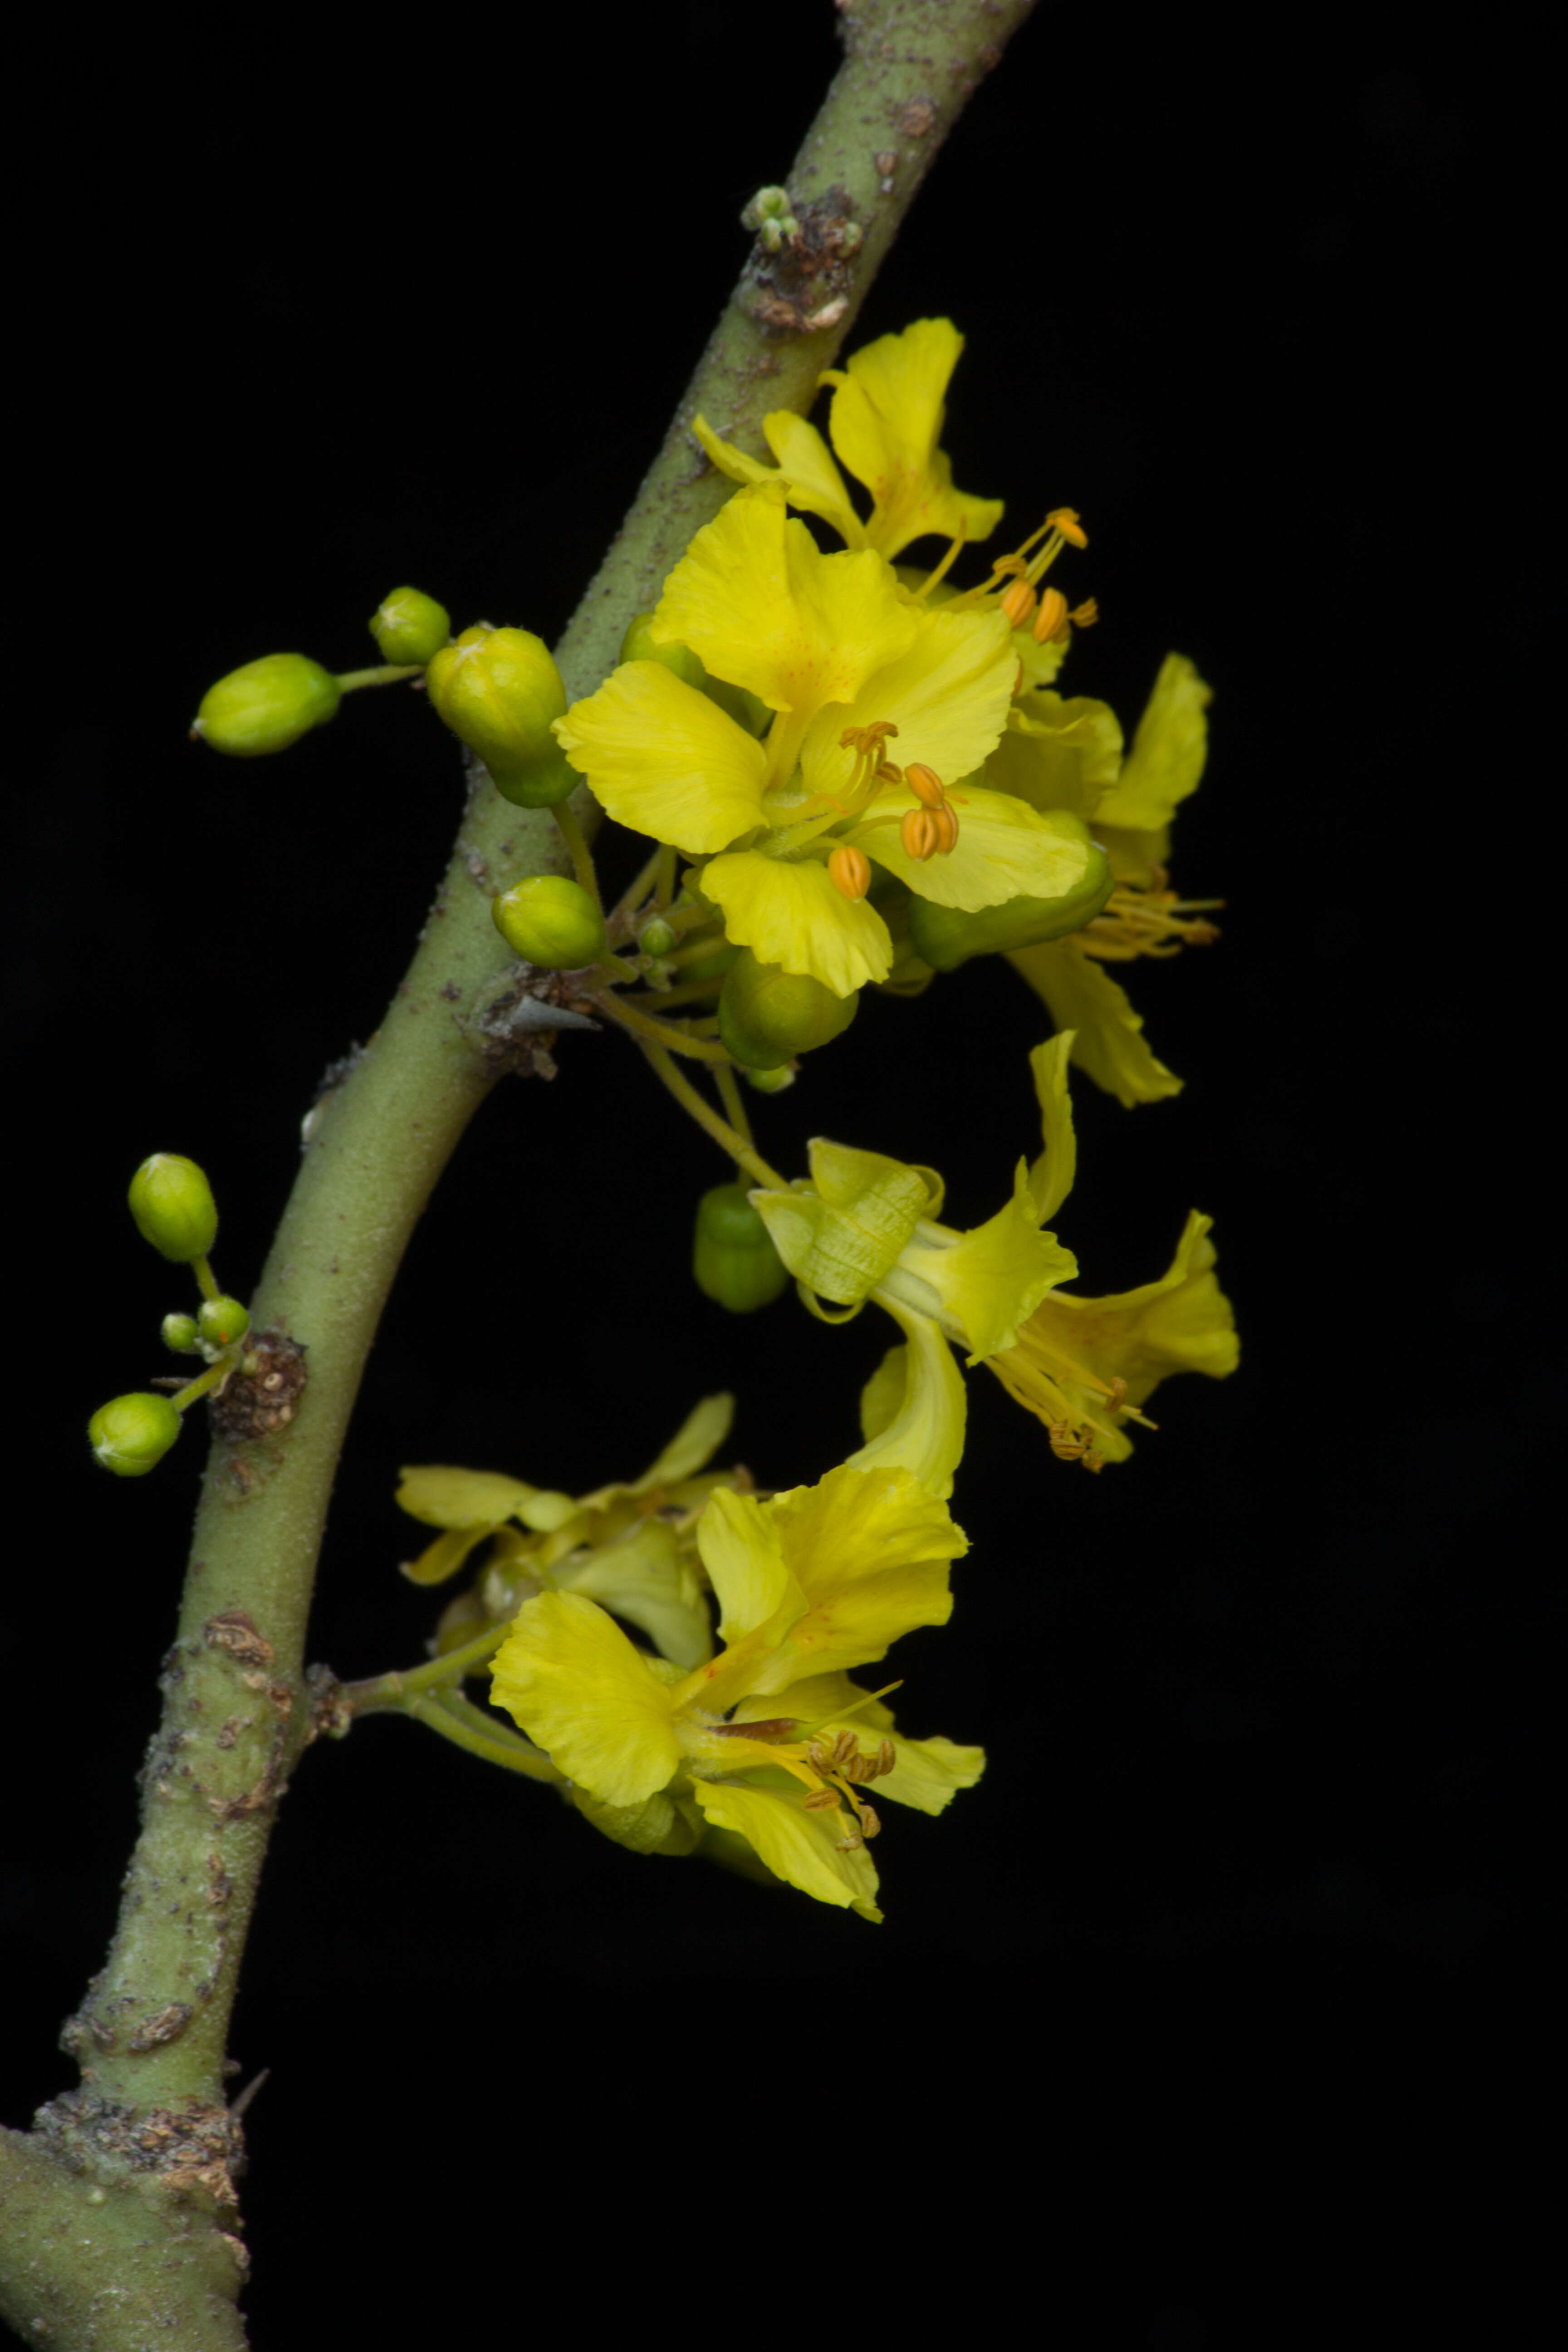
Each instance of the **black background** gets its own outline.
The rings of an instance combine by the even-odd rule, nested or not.
[[[1458,54],[1387,17],[1285,19],[1236,42],[1045,7],[962,123],[866,307],[856,341],[938,313],[968,333],[945,436],[963,486],[1007,498],[1011,522],[1070,501],[1092,532],[1069,584],[1102,605],[1067,681],[1134,718],[1164,651],[1188,652],[1215,686],[1209,774],[1177,827],[1177,880],[1229,901],[1220,946],[1130,975],[1155,1050],[1188,1080],[1179,1100],[1127,1113],[1079,1080],[1080,1181],[1059,1226],[1095,1290],[1159,1272],[1190,1204],[1209,1210],[1245,1346],[1235,1381],[1173,1382],[1131,1465],[1088,1479],[978,1374],[954,1510],[973,1538],[951,1628],[904,1645],[902,1719],[988,1746],[989,1776],[941,1822],[898,1815],[880,1841],[886,1926],[608,1846],[551,1801],[391,1720],[306,1758],[281,1815],[234,2030],[244,2070],[272,2069],[250,2116],[258,2343],[313,2345],[463,2307],[480,2331],[526,2321],[514,2250],[680,2268],[752,2231],[791,2326],[826,2322],[788,2263],[823,2264],[834,2294],[900,2269],[961,2188],[991,2199],[993,2275],[1031,2263],[1067,2342],[1184,2348],[1321,2339],[1309,2310],[1390,2326],[1461,2256],[1434,2218],[1387,2261],[1393,2210],[1468,2158],[1493,2085],[1513,2079],[1542,1959],[1530,1787],[1541,1769],[1549,1547],[1516,1534],[1528,1471],[1561,1444],[1544,1152],[1516,1140],[1516,1109],[1556,1093],[1560,1040],[1521,958],[1549,930],[1552,774],[1549,408],[1539,329],[1546,163],[1530,45]],[[559,632],[637,481],[744,252],[740,205],[785,168],[836,59],[828,5],[766,11],[696,5],[526,32],[455,24],[412,48],[126,47],[78,89],[70,156],[12,280],[33,332],[13,495],[34,509],[11,670],[17,890],[7,924],[18,1320],[8,1619],[18,1834],[6,1894],[17,1982],[8,2119],[61,2085],[51,2034],[105,1946],[200,1462],[194,1444],[143,1483],[99,1478],[79,1436],[95,1402],[158,1371],[157,1318],[184,1298],[121,1212],[129,1171],[152,1149],[191,1151],[216,1181],[224,1284],[255,1280],[321,1068],[375,1026],[447,850],[460,791],[452,750],[412,701],[369,696],[276,764],[220,764],[183,732],[212,677],[291,645],[342,668],[374,657],[362,617],[404,578],[471,616]],[[340,1480],[310,1650],[349,1675],[418,1658],[430,1605],[395,1574],[414,1535],[390,1502],[400,1461],[451,1458],[580,1489],[642,1466],[705,1389],[738,1389],[734,1452],[770,1485],[813,1478],[855,1443],[854,1400],[888,1332],[819,1329],[791,1301],[735,1322],[698,1297],[683,1270],[691,1201],[723,1170],[615,1037],[563,1041],[554,1087],[505,1085],[463,1143],[395,1295]],[[819,1130],[943,1166],[955,1223],[988,1215],[1035,1127],[1024,1055],[1047,1024],[1005,967],[975,966],[913,1006],[881,1001],[760,1120],[763,1148],[788,1166]]]

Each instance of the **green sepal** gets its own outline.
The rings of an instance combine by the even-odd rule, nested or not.
[[[773,1069],[828,1042],[847,1029],[858,1010],[858,992],[841,997],[810,975],[788,973],[779,966],[760,962],[750,949],[741,949],[724,979],[718,1005],[721,1041],[735,1061],[749,1068]]]
[[[703,1836],[705,1824],[692,1800],[663,1791],[633,1805],[616,1805],[594,1797],[574,1783],[571,1789],[572,1801],[579,1813],[605,1837],[638,1854],[689,1855]]]

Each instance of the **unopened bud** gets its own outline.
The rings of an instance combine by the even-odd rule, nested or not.
[[[89,1440],[99,1465],[118,1476],[139,1476],[152,1470],[179,1438],[182,1417],[169,1398],[153,1392],[129,1393],[108,1402],[92,1415],[88,1426]]]
[[[243,1337],[250,1328],[251,1318],[244,1304],[225,1295],[204,1302],[199,1310],[197,1322],[200,1339],[211,1349],[223,1349]]]
[[[707,1297],[733,1312],[747,1313],[770,1303],[783,1292],[790,1278],[761,1216],[751,1204],[744,1185],[731,1182],[705,1192],[698,1206],[693,1251],[693,1274],[699,1287]]]
[[[787,189],[780,185],[769,184],[758,189],[742,211],[741,217],[742,225],[755,231],[764,221],[784,219],[790,214],[790,199]]]
[[[677,944],[678,935],[673,928],[663,917],[656,915],[647,921],[637,934],[637,941],[639,951],[651,957],[661,958],[668,955]]]
[[[725,977],[720,996],[718,1011],[721,1041],[734,1059],[748,1068],[773,1069],[830,1041],[848,1026],[859,1006],[858,992],[842,998],[811,976],[787,973],[779,966],[760,962],[749,949],[742,949]]]
[[[434,599],[412,587],[396,588],[384,598],[367,625],[384,658],[388,664],[402,665],[427,664],[451,637],[448,612]]]
[[[330,721],[337,710],[342,693],[335,678],[322,666],[300,654],[281,654],[258,659],[220,679],[205,694],[190,731],[218,751],[237,757],[254,757],[283,751],[312,729]]]
[[[186,1264],[210,1253],[217,1232],[217,1213],[206,1175],[196,1163],[179,1155],[159,1152],[143,1162],[132,1178],[128,1196],[131,1212],[142,1236],[171,1261]]]
[[[1057,898],[1019,897],[970,913],[916,897],[909,908],[909,932],[913,948],[923,961],[942,972],[953,970],[976,954],[1016,950],[1063,938],[1079,929],[1102,911],[1115,883],[1105,850],[1089,839],[1081,821],[1062,811],[1048,813],[1047,821],[1065,837],[1081,840],[1087,855],[1082,877],[1074,887]]]
[[[464,631],[454,644],[438,649],[426,673],[430,700],[446,724],[482,759],[499,791],[512,803],[526,807],[550,806],[568,797],[579,781],[552,731],[552,722],[566,713],[566,695],[556,665],[541,637],[518,628],[488,629],[478,626]]]
[[[492,903],[496,926],[514,953],[533,964],[551,971],[577,969],[595,962],[605,948],[605,919],[591,893],[574,878],[556,876],[528,876]]]
[[[162,1334],[163,1344],[173,1352],[192,1353],[197,1350],[199,1336],[196,1319],[188,1314],[174,1312],[167,1315],[163,1318]]]

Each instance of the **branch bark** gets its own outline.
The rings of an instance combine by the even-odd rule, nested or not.
[[[174,2340],[196,2352],[226,2352],[246,2341],[237,2303],[246,2267],[236,2191],[243,2134],[223,2089],[227,2024],[269,1831],[290,1770],[313,1734],[311,1692],[302,1665],[308,1612],[336,1462],[383,1307],[420,1213],[462,1131],[509,1061],[479,1023],[504,967],[489,902],[520,875],[568,869],[552,819],[502,802],[480,771],[417,950],[371,1046],[321,1107],[252,1307],[271,1352],[215,1430],[174,1645],[164,1664],[163,1715],[144,1767],[142,1820],[110,1957],[62,2038],[80,2063],[81,2085],[41,2112],[33,2134],[0,2133],[0,2308],[30,2344],[110,2352]],[[656,601],[668,570],[731,490],[690,440],[689,420],[700,407],[726,436],[760,454],[765,412],[808,409],[945,135],[1034,0],[840,0],[847,56],[786,181],[802,238],[777,257],[753,251],[627,518],[556,650],[569,693],[588,693],[614,665],[628,620]]]

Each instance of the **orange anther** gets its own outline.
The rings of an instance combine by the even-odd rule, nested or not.
[[[841,844],[831,852],[828,861],[828,876],[840,894],[852,902],[864,899],[868,893],[872,877],[870,860],[858,847]]]
[[[1072,624],[1079,627],[1087,627],[1094,625],[1100,617],[1097,601],[1091,598],[1072,611],[1068,617]]]
[[[904,781],[922,805],[931,809],[940,808],[943,804],[944,788],[935,771],[923,762],[911,762],[904,772]]]
[[[1047,523],[1068,542],[1080,549],[1088,547],[1088,538],[1081,527],[1077,509],[1064,509],[1052,511],[1047,518]]]
[[[1022,627],[1028,620],[1036,601],[1034,589],[1026,580],[1014,579],[1003,593],[1000,600],[1003,612],[1007,617],[1010,628]]]
[[[959,820],[951,805],[946,804],[931,813],[932,820],[938,829],[937,854],[948,854],[955,847],[959,835]]]
[[[938,824],[938,812],[923,807],[910,811],[903,818],[900,828],[901,842],[907,855],[919,862],[925,862],[937,854],[942,843]]]
[[[1043,644],[1064,641],[1068,638],[1069,614],[1066,598],[1058,588],[1050,587],[1042,592],[1038,610],[1035,617],[1032,633],[1037,642]]]

